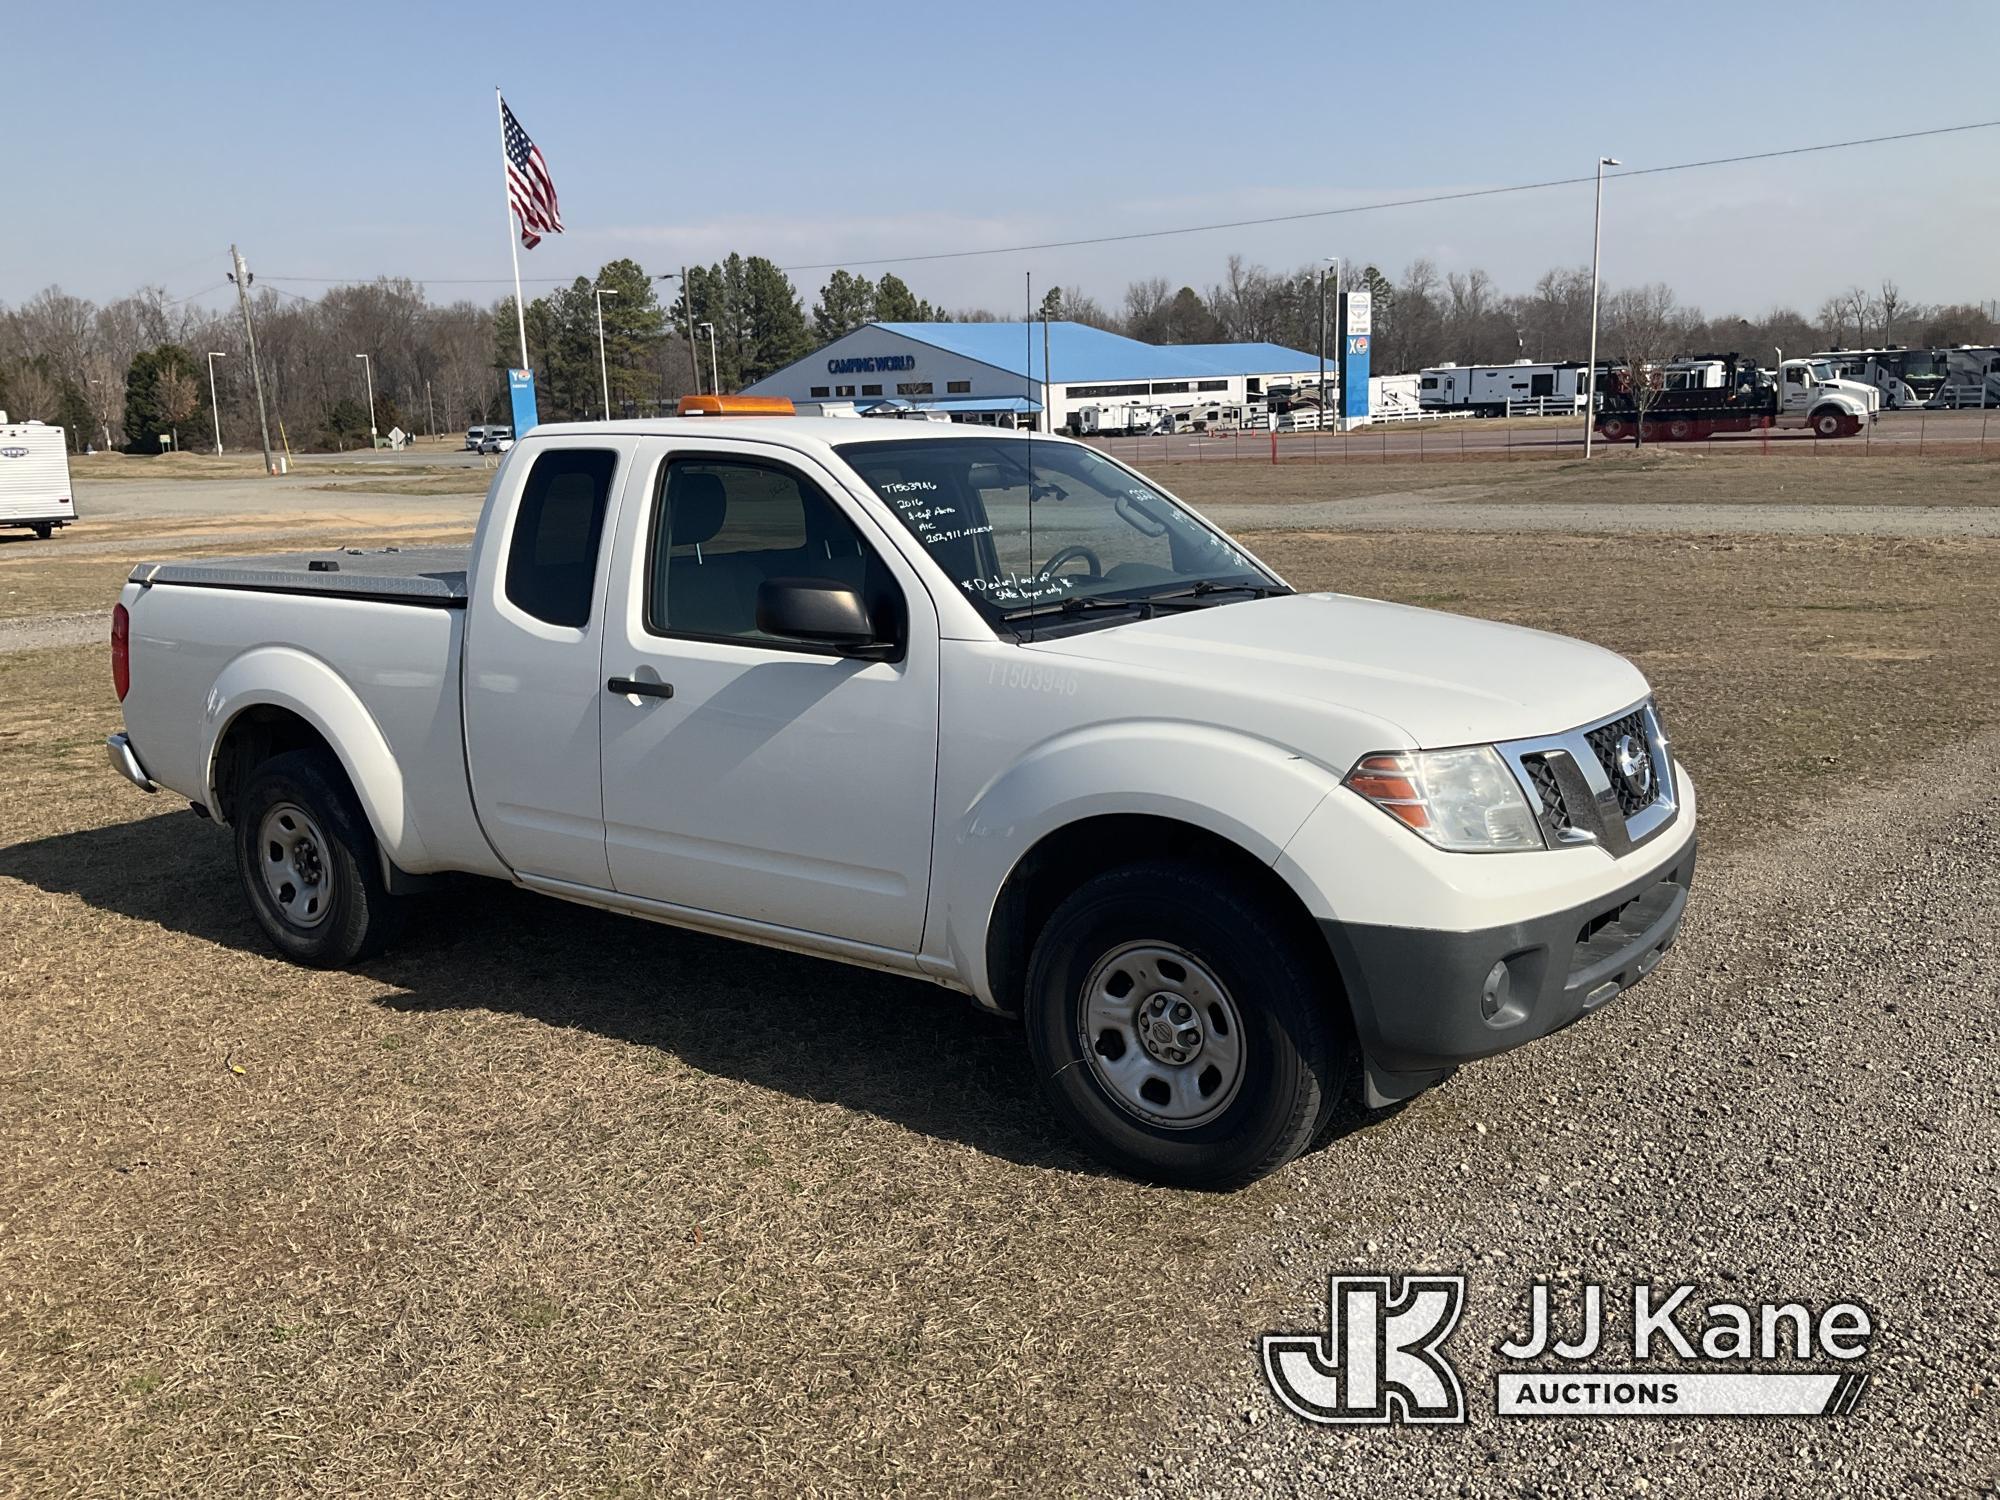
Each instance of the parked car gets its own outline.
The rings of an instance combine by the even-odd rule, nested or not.
[[[478,451],[483,455],[501,454],[510,451],[514,445],[514,438],[503,430],[493,429],[481,440]]]
[[[1125,464],[1071,440],[919,423],[713,417],[537,426],[499,465],[471,548],[144,563],[113,612],[112,669],[126,727],[108,743],[113,765],[141,789],[171,788],[231,831],[245,898],[272,947],[304,965],[350,965],[384,949],[429,877],[461,871],[597,907],[929,980],[1022,1021],[1035,1069],[1056,1112],[1108,1163],[1152,1180],[1213,1187],[1250,1182],[1300,1152],[1356,1081],[1373,1106],[1414,1095],[1463,1063],[1530,1042],[1596,1011],[1653,970],[1677,933],[1695,865],[1696,796],[1640,671],[1599,647],[1508,625],[1292,587],[1246,548]]]

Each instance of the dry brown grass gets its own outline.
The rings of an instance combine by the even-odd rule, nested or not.
[[[1013,1031],[933,988],[602,915],[483,883],[432,899],[406,945],[360,973],[303,972],[268,956],[237,891],[226,834],[130,789],[102,765],[101,737],[119,724],[99,647],[0,659],[0,1324],[0,1492],[90,1495],[1060,1494],[1101,1488],[1135,1424],[1174,1420],[1179,1389],[1240,1354],[1253,1317],[1228,1272],[1235,1246],[1267,1225],[1283,1181],[1227,1198],[1160,1192],[1096,1173],[1053,1129]],[[1990,543],[1436,536],[1270,532],[1257,545],[1298,580],[1567,630],[1635,655],[1660,687],[1673,733],[1702,780],[1708,840],[1728,846],[1804,805],[1832,779],[1891,775],[1901,749],[2000,717],[2000,547]],[[51,608],[74,580],[27,580]]]
[[[1215,462],[1136,463],[1171,491],[1194,503],[1280,504],[1421,492],[1429,496],[1527,503],[1659,503],[1990,506],[2000,504],[2000,451],[1989,457],[1916,457],[1880,449],[1870,458],[1775,454],[1768,457],[1662,446],[1639,454],[1629,449],[1609,450],[1586,464],[1577,458],[1511,462],[1490,455],[1482,460],[1303,462],[1272,464]]]

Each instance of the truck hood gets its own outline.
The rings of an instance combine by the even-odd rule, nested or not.
[[[1416,747],[1430,748],[1550,735],[1607,716],[1644,699],[1650,689],[1637,667],[1607,650],[1552,633],[1333,593],[1314,593],[1210,606],[1036,643],[1036,651],[1156,672],[1230,695],[1312,701],[1381,719],[1402,729]]]

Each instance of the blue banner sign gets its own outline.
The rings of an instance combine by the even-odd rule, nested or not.
[[[1372,293],[1366,290],[1343,293],[1341,315],[1343,352],[1340,393],[1343,425],[1366,420],[1370,413],[1370,346],[1372,342]]]
[[[517,440],[538,424],[538,416],[533,371],[526,369],[509,369],[509,392],[511,404],[513,434]]]

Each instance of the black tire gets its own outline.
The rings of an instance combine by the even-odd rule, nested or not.
[[[54,531],[53,523],[42,522],[33,524],[33,533],[39,540],[50,540]]]
[[[337,969],[380,953],[400,933],[406,902],[386,891],[376,839],[338,761],[323,748],[284,752],[261,763],[251,772],[237,801],[234,834],[239,872],[250,907],[273,946],[286,958],[306,966]],[[285,873],[295,873],[302,860],[315,878],[287,886]],[[290,911],[280,900],[286,888],[293,890]],[[267,881],[266,867],[279,871]]]
[[[1114,870],[1087,881],[1055,910],[1037,940],[1026,981],[1025,1018],[1030,1052],[1054,1111],[1093,1154],[1121,1172],[1149,1181],[1190,1188],[1227,1189],[1243,1186],[1275,1171],[1307,1146],[1346,1089],[1355,1053],[1343,1001],[1327,965],[1247,887],[1194,865],[1158,860]],[[1124,1057],[1126,1044],[1114,1027],[1087,1044],[1086,1031],[1099,1024],[1089,994],[1113,992],[1127,953],[1148,964],[1153,944],[1182,954],[1196,1005],[1204,977],[1220,984],[1224,1011],[1240,1021],[1233,1089],[1223,1079],[1209,1103],[1213,1115],[1171,1124],[1141,1117],[1136,1107],[1198,1110],[1203,1103],[1197,1066],[1206,1056],[1222,1057],[1223,1014],[1208,1004],[1207,1031],[1187,1064],[1168,1068],[1147,1040],[1132,1073],[1151,1072],[1139,1089],[1160,1085],[1158,1098],[1123,1100],[1101,1072]],[[1135,1026],[1148,1001],[1127,977]],[[1106,1044],[1117,1041],[1120,1054],[1112,1059]]]

